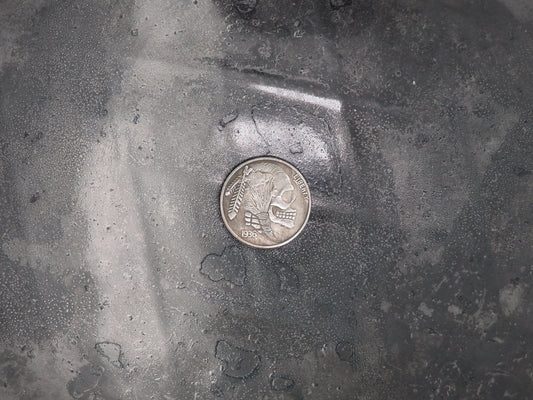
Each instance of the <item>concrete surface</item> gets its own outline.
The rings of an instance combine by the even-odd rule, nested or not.
[[[278,0],[154,0],[34,1],[0,0],[0,399],[528,399],[533,391],[533,173],[533,4],[526,0],[484,1]],[[309,223],[299,238],[285,247],[269,251],[246,248],[225,230],[218,211],[218,194],[225,175],[245,158],[267,154],[281,156],[298,166],[310,182],[314,204]]]

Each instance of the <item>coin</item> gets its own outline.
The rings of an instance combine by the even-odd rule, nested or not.
[[[302,231],[308,220],[311,207],[311,201],[309,188],[303,176],[294,166],[283,160],[272,157],[258,157],[246,161],[235,168],[228,176],[224,182],[220,196],[220,203],[222,218],[227,228],[234,237],[245,244],[259,248],[274,248],[287,244],[292,240]]]

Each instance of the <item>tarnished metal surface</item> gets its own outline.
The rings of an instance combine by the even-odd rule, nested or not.
[[[311,209],[311,199],[308,185],[301,173],[292,165],[280,159],[269,157],[258,157],[241,164],[230,173],[222,187],[220,203],[222,217],[226,226],[232,235],[240,241],[253,247],[262,248],[275,248],[286,244],[293,240],[301,232],[308,220]]]

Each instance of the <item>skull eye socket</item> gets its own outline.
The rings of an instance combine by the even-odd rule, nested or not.
[[[284,192],[281,197],[282,200],[287,203],[291,202],[292,198],[292,194],[293,190],[291,189],[285,191]]]

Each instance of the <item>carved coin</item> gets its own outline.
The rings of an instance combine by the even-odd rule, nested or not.
[[[302,230],[307,222],[310,213],[311,203],[309,187],[302,174],[293,166],[287,162],[273,157],[258,157],[247,161],[236,167],[225,180],[220,197],[220,205],[223,220],[230,233],[243,243],[257,248],[275,248],[286,244],[295,238]]]

